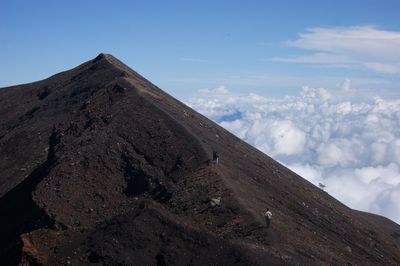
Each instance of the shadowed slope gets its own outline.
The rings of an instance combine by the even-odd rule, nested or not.
[[[267,262],[271,264],[338,264],[353,263],[394,265],[400,263],[398,237],[399,226],[382,219],[353,211],[281,165],[159,89],[112,56],[101,54],[93,60],[39,82],[0,89],[0,112],[2,116],[0,127],[0,212],[2,219],[2,228],[11,228],[10,236],[0,245],[0,256],[4,260],[56,265],[71,262],[78,264],[102,263],[109,264],[130,264],[134,262],[154,265],[185,264],[205,265],[212,263],[225,264],[262,265]],[[268,206],[273,212],[272,228],[266,230],[262,214]],[[212,150],[217,150],[221,155],[220,165],[215,166],[209,163]],[[38,215],[44,222],[29,226]],[[17,212],[10,211],[10,204],[19,206]],[[209,204],[214,199],[220,199],[220,204]],[[36,210],[26,214],[20,210]],[[21,250],[25,252],[8,252]],[[7,227],[11,223],[16,226]]]

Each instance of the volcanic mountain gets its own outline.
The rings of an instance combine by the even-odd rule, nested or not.
[[[33,83],[0,89],[0,265],[267,265],[374,265],[400,265],[400,226],[386,218],[350,209],[323,191],[164,92],[111,55],[101,54],[95,58],[73,69]],[[271,227],[266,229],[263,215],[268,207],[273,213]],[[218,151],[220,155],[219,165],[211,163],[212,151]]]

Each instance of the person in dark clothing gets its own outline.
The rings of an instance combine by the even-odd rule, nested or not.
[[[217,151],[213,151],[213,161],[212,159],[213,164],[218,164],[219,160],[219,155]]]

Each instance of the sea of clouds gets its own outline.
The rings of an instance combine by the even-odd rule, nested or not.
[[[332,90],[303,87],[299,95],[280,98],[268,98],[254,94],[240,94],[231,92],[222,86],[212,90],[204,89],[185,102],[190,106],[215,121],[228,130],[272,157],[352,208],[386,216],[400,224],[400,100],[384,99],[380,97],[357,98],[357,93],[351,89],[348,79],[340,89]]]

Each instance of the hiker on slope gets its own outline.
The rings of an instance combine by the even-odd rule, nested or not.
[[[270,227],[271,217],[272,219],[272,214],[270,210],[269,209],[268,207],[267,210],[264,215],[265,217],[266,223],[266,227],[268,228]]]
[[[219,159],[219,155],[217,151],[213,151],[213,158],[212,163],[214,164],[218,164]]]

